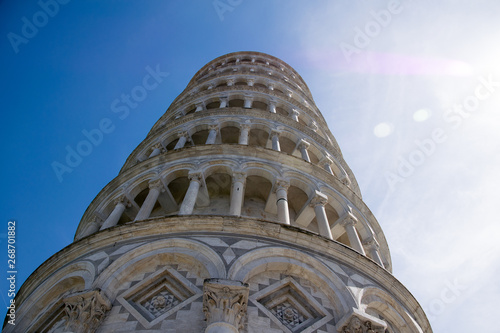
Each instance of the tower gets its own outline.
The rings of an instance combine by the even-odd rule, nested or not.
[[[36,270],[24,284],[17,297],[16,326],[4,325],[5,332],[272,332],[390,332],[432,332],[422,308],[405,287],[393,276],[389,249],[380,225],[362,200],[360,190],[306,84],[295,70],[277,58],[258,52],[238,52],[222,56],[210,62],[197,72],[189,83],[126,161],[118,176],[102,189],[86,210],[77,229],[74,242],[50,258]]]

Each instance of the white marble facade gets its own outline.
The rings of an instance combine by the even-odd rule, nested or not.
[[[423,311],[415,299],[393,275],[389,249],[380,225],[362,200],[359,187],[323,117],[315,104],[306,84],[291,66],[274,57],[258,52],[238,52],[222,56],[205,65],[193,78],[126,161],[119,175],[100,192],[88,207],[77,229],[74,242],[44,263],[24,284],[16,299],[18,309],[15,327],[5,326],[5,332],[281,332],[325,332],[380,333],[433,332]]]

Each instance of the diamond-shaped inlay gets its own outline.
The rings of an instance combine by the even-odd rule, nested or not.
[[[167,291],[163,291],[153,296],[141,304],[155,319],[173,307],[180,303],[180,302],[175,296],[171,294]]]
[[[176,271],[169,267],[165,267],[144,279],[135,285],[117,299],[144,327],[150,328],[203,295],[201,290]]]
[[[285,332],[293,333],[304,332],[311,332],[333,319],[333,317],[321,304],[291,277],[287,277],[254,294],[250,298],[255,305],[278,325]]]
[[[307,319],[303,315],[288,302],[283,302],[271,310],[272,313],[287,327],[292,331],[299,325],[303,323]]]

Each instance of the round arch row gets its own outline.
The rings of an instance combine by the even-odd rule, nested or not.
[[[254,292],[250,297],[253,303],[266,310],[260,296],[264,292],[268,294],[274,289],[281,295],[296,284],[303,292],[302,297],[306,303],[321,299],[321,306],[329,308],[322,315],[327,315],[332,324],[340,327],[355,317],[385,325],[389,333],[421,333],[422,330],[403,305],[381,288],[370,284],[361,287],[359,293],[353,294],[336,271],[332,270],[328,265],[305,252],[282,246],[266,246],[253,249],[231,261],[227,268],[223,256],[204,243],[202,237],[197,240],[181,238],[170,238],[152,241],[131,249],[130,244],[123,244],[128,250],[115,259],[98,274],[94,273],[99,270],[90,260],[83,258],[54,271],[45,281],[33,290],[21,304],[23,317],[17,318],[16,327],[26,331],[52,331],[58,327],[62,328],[68,319],[65,315],[65,302],[75,294],[84,297],[98,293],[111,307],[122,306],[125,312],[135,294],[139,294],[161,281],[174,283],[183,282],[183,278],[171,270],[187,270],[198,282],[190,287],[192,301],[200,299],[203,289],[203,280],[209,278],[224,279],[248,283]],[[279,282],[262,290],[261,284],[269,280],[269,276],[278,276]],[[107,325],[115,320],[112,313],[107,316],[99,316],[99,325]],[[195,322],[203,322],[205,315],[201,312],[189,314]],[[302,282],[315,291],[313,296],[299,286]],[[109,255],[103,251],[93,255],[104,258]]]
[[[280,115],[290,119],[303,125],[318,133],[325,138],[328,136],[319,128],[316,121],[306,112],[301,110],[294,104],[281,98],[272,96],[260,91],[243,91],[239,90],[231,91],[217,91],[197,99],[197,100],[179,108],[179,112],[173,113],[169,120],[178,119],[186,115],[201,111],[217,109],[222,109],[230,107],[235,107],[262,111]],[[303,108],[311,108],[307,103]]]
[[[127,182],[128,186],[118,188],[97,207],[93,215],[101,217],[93,221],[87,221],[86,226],[76,238],[82,238],[93,233],[121,224],[157,217],[181,215],[227,215],[263,219],[294,226],[319,234],[326,238],[340,242],[369,257],[383,267],[386,261],[380,251],[373,228],[367,220],[352,204],[329,185],[315,180],[309,175],[293,170],[281,171],[281,166],[257,162],[240,163],[234,160],[215,157],[197,167],[191,163],[182,163],[171,166],[159,173],[149,171]]]
[[[207,80],[207,82],[202,83],[195,87],[189,92],[189,96],[205,91],[226,87],[252,87],[262,89],[278,95],[277,97],[293,99],[304,106],[312,109],[314,106],[310,106],[310,102],[313,103],[309,96],[301,96],[284,82],[277,80],[273,77],[265,76],[252,75],[253,73],[247,74],[237,74],[221,75],[211,79]]]
[[[227,58],[215,64],[209,65],[208,68],[198,75],[196,77],[198,82],[202,79],[208,79],[215,75],[219,75],[222,73],[234,73],[238,71],[247,70],[251,73],[262,74],[269,76],[277,77],[286,82],[293,83],[303,92],[308,90],[304,83],[299,80],[297,75],[293,71],[289,70],[283,66],[267,59],[254,56],[236,56],[231,58]],[[292,80],[288,78],[289,76]]]
[[[191,146],[218,144],[236,144],[261,147],[271,149],[301,158],[307,162],[317,165],[338,178],[349,187],[350,181],[348,174],[338,161],[323,148],[310,138],[304,138],[304,134],[292,128],[272,124],[267,120],[232,118],[225,117],[223,118],[211,118],[209,122],[194,123],[189,126],[183,125],[182,129],[176,128],[164,134],[157,140],[140,151],[137,155],[137,160],[141,162],[165,152]]]

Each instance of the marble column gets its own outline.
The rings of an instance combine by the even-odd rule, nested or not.
[[[252,125],[244,123],[246,124],[240,124],[240,129],[239,144],[242,145],[248,145],[249,139],[249,133]]]
[[[333,169],[331,168],[331,164],[333,163],[332,159],[328,157],[324,157],[322,161],[324,169],[331,174],[334,175]]]
[[[226,108],[228,105],[228,99],[227,97],[224,97],[220,98],[220,103],[219,108]]]
[[[357,220],[355,216],[351,213],[347,213],[342,219],[339,223],[344,227],[348,237],[350,243],[352,248],[358,252],[364,255],[365,255],[365,253],[361,242],[358,234],[354,226],[357,222]]]
[[[205,280],[203,288],[203,311],[205,315],[207,323],[207,327],[204,333],[238,333],[244,329],[247,318],[247,309],[249,290],[248,284],[237,281],[213,278]]]
[[[138,213],[135,219],[137,221],[143,220],[149,218],[150,215],[163,188],[163,185],[160,179],[149,182],[149,192]]]
[[[310,204],[314,209],[319,230],[320,235],[329,239],[333,239],[328,219],[326,214],[325,205],[327,204],[328,200],[327,196],[319,191],[315,191],[315,195]]]
[[[247,82],[248,86],[252,87],[253,85],[254,87],[255,80],[253,79],[247,79]]]
[[[269,112],[275,114],[276,114],[277,110],[276,112],[276,102],[274,101],[270,101],[269,104]]]
[[[282,180],[277,180],[275,185],[275,189],[277,202],[277,206],[278,222],[285,224],[290,225],[289,211],[288,206],[287,195],[287,191],[290,185],[288,181]]]
[[[189,186],[182,203],[179,211],[179,215],[187,215],[192,214],[196,201],[203,177],[202,172],[197,172],[195,173],[190,173],[188,176],[190,182]]]
[[[102,225],[100,229],[101,230],[103,230],[114,226],[117,224],[126,208],[126,206],[130,204],[125,196],[120,196],[115,202],[115,206],[113,210],[109,216],[106,219]]]
[[[231,215],[240,216],[243,203],[244,195],[244,190],[246,178],[246,174],[243,172],[234,172],[232,179],[232,186],[230,203],[230,207],[229,214]]]
[[[209,125],[209,134],[207,139],[206,142],[207,146],[209,144],[215,144],[217,136],[218,130],[218,124],[212,124],[214,125]]]
[[[298,119],[299,113],[299,111],[295,109],[292,109],[291,113],[290,111],[290,116],[294,121],[299,122],[299,117]]]
[[[370,254],[371,258],[381,266],[384,267],[383,261],[382,260],[380,256],[379,248],[380,248],[379,244],[376,239],[372,236],[366,241],[364,243]]]
[[[305,161],[310,163],[311,161],[307,150],[310,145],[309,143],[304,140],[301,140],[298,146],[299,149],[302,157]]]
[[[197,112],[205,110],[205,106],[204,102],[199,102],[195,104],[196,107],[195,112]]]
[[[160,143],[158,143],[153,146],[153,150],[151,154],[150,153],[149,158],[151,158],[160,154],[162,149],[162,147]]]
[[[280,150],[279,135],[280,133],[277,131],[273,130],[271,133],[272,147],[273,150],[278,151],[282,151]]]
[[[77,238],[80,239],[90,235],[100,230],[100,228],[102,221],[99,217],[96,216],[93,221],[90,222],[82,235]]]
[[[243,107],[248,109],[252,108],[252,104],[253,100],[252,96],[244,96],[244,105]]]
[[[174,150],[175,150],[183,148],[187,141],[188,133],[186,132],[179,132],[178,135],[179,139],[177,143],[174,148]]]

